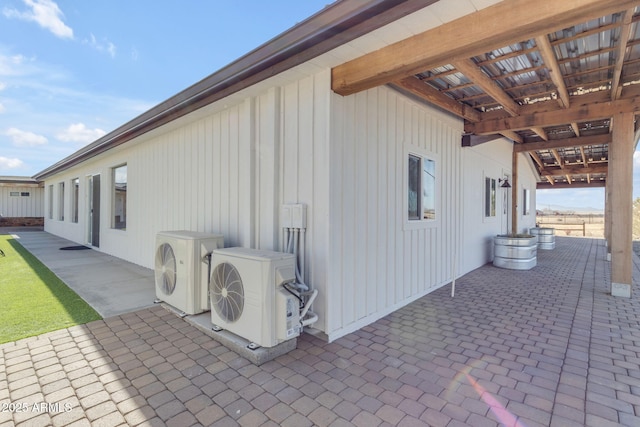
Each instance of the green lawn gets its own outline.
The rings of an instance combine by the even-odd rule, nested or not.
[[[0,235],[0,248],[6,256],[0,255],[0,344],[100,319],[100,315],[36,258],[25,249],[9,235]]]

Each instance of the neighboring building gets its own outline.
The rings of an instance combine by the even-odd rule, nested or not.
[[[160,231],[183,229],[224,234],[226,245],[279,250],[283,245],[279,211],[283,203],[301,203],[307,205],[306,281],[320,292],[313,308],[320,320],[313,326],[332,340],[360,328],[492,260],[492,237],[511,229],[515,218],[519,233],[535,225],[535,189],[540,176],[529,153],[514,154],[513,140],[502,137],[477,145],[463,147],[464,119],[387,84],[342,97],[332,90],[332,69],[364,54],[476,11],[489,2],[468,1],[463,8],[451,0],[432,2],[437,9],[412,2],[367,2],[345,0],[334,4],[242,58],[35,176],[45,182],[46,231],[80,243],[91,243],[96,249],[153,269],[155,235]],[[500,187],[506,178],[513,184],[513,190]]]
[[[44,196],[43,183],[30,177],[12,176],[0,176],[0,227],[5,226],[40,226],[44,225]]]

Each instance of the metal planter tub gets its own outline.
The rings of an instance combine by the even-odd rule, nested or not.
[[[529,270],[537,265],[537,237],[532,235],[530,236],[522,237],[496,236],[494,239],[494,254],[493,265],[500,268],[519,270]]]
[[[555,248],[555,229],[551,228],[533,227],[535,228],[530,228],[530,234],[538,237],[538,249],[551,250]]]

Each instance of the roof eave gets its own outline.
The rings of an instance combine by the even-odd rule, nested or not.
[[[429,5],[438,0],[373,0],[365,2],[361,0],[340,0],[326,7],[314,15],[223,68],[130,121],[76,152],[34,175],[35,179],[42,180],[120,145],[187,114],[257,83],[303,63],[354,39]]]

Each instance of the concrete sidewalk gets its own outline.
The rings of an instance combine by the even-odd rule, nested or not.
[[[636,280],[631,300],[609,296],[609,265],[603,240],[558,237],[556,250],[539,252],[538,266],[529,271],[509,271],[486,265],[458,279],[455,298],[451,298],[448,285],[368,326],[329,344],[304,333],[295,351],[257,367],[217,343],[187,322],[158,306],[0,346],[0,426],[26,425],[175,426],[427,426],[631,426],[640,426],[640,291]],[[634,274],[638,277],[638,260],[636,256]]]
[[[83,250],[60,250],[60,248],[78,246],[78,244],[42,231],[13,229],[3,231],[14,236],[16,241],[34,255],[98,312],[102,317],[106,318],[152,306],[155,296],[154,271],[91,249]]]

